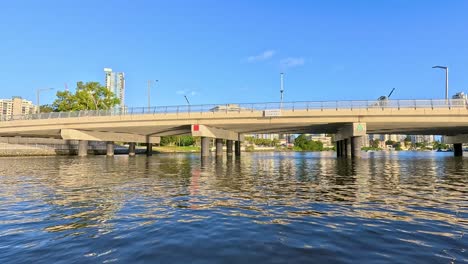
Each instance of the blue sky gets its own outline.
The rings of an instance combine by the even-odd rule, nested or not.
[[[450,94],[459,91],[468,91],[468,1],[278,1],[179,1],[129,1],[93,0],[67,1],[57,0],[29,1],[2,1],[0,12],[0,99],[18,95],[35,101],[36,88],[51,87],[62,90],[66,82],[71,89],[79,81],[104,81],[104,66],[126,73],[126,104],[130,106],[146,106],[147,79],[159,79],[158,85],[152,89],[152,105],[185,104],[184,93],[188,96],[192,104],[210,103],[279,101],[279,72],[285,72],[285,101],[363,99],[374,99],[395,87],[394,99],[444,98],[444,74],[442,70],[432,69],[432,65],[447,65],[450,70]],[[42,92],[40,102],[51,103],[54,97],[54,92]]]

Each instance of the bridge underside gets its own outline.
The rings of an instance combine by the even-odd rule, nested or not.
[[[160,136],[195,135],[204,138],[214,138],[227,140],[236,143],[236,153],[240,149],[238,142],[242,140],[242,135],[255,133],[264,134],[272,133],[295,134],[305,133],[316,134],[326,133],[337,134],[338,141],[345,141],[340,148],[343,153],[350,149],[358,143],[354,134],[340,138],[344,128],[351,124],[365,124],[365,134],[440,135],[454,136],[468,134],[468,109],[464,108],[429,108],[408,109],[391,108],[300,110],[281,110],[279,116],[265,116],[265,112],[261,111],[183,113],[94,116],[61,118],[53,119],[21,120],[0,122],[0,136],[12,136],[58,138],[67,139],[90,140],[155,143]],[[193,130],[194,126],[205,128],[199,130]],[[204,140],[202,145],[208,143]],[[222,143],[218,141],[217,146]]]
[[[336,133],[345,123],[313,124],[304,124],[291,122],[282,124],[238,124],[233,125],[229,124],[214,124],[210,126],[243,134],[267,134],[271,133],[296,134],[306,133],[315,134],[327,133],[332,134]],[[449,135],[468,134],[468,125],[465,123],[452,123],[439,126],[429,124],[399,123],[367,123],[367,134],[393,134],[416,135]],[[161,125],[153,124],[155,125],[135,126],[109,126],[101,125],[98,127],[73,127],[73,129],[88,131],[113,133],[132,134],[144,136],[165,136],[188,135],[192,133],[191,128],[191,124],[178,126]],[[11,136],[57,138],[62,138],[60,128],[38,128],[36,129],[32,128],[25,130],[14,130],[6,132],[0,132],[0,136]]]

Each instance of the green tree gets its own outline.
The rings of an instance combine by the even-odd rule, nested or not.
[[[307,144],[307,140],[308,141],[305,135],[301,134],[303,135],[298,136],[294,141],[294,145],[295,147],[299,147],[300,149],[304,150]]]
[[[301,135],[295,139],[294,144],[295,147],[305,151],[322,151],[323,149],[323,143],[319,141],[308,140],[305,135]]]
[[[404,140],[404,144],[406,148],[410,147],[411,145],[411,139],[408,135]]]
[[[402,150],[402,147],[401,142],[397,142],[392,145],[393,146],[395,150],[400,151]]]
[[[74,94],[69,91],[58,91],[56,95],[57,99],[53,103],[53,107],[55,111],[63,112],[64,111],[96,110],[100,109],[107,110],[120,103],[120,100],[110,91],[106,87],[102,86],[99,82],[90,82],[84,83],[80,81],[78,83]]]
[[[52,105],[51,105],[45,104],[47,105],[41,105],[40,108],[40,112],[43,113],[49,113],[54,111],[54,109]]]
[[[371,140],[370,144],[372,148],[380,148],[380,140],[378,139],[374,139],[372,140]]]

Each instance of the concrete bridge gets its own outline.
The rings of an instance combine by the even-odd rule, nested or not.
[[[216,155],[223,155],[223,141],[226,140],[227,155],[232,155],[234,145],[236,155],[240,155],[240,145],[244,134],[259,133],[285,133],[289,134],[304,133],[327,133],[336,134],[336,148],[338,156],[359,157],[362,144],[362,137],[368,133],[375,134],[391,134],[446,135],[446,143],[454,144],[455,156],[462,156],[462,143],[468,142],[468,112],[467,103],[464,99],[430,100],[347,101],[301,102],[237,104],[192,105],[188,106],[163,106],[140,108],[128,108],[124,110],[107,110],[49,113],[4,117],[0,122],[0,136],[49,137],[70,140],[80,140],[79,155],[86,155],[88,141],[108,141],[108,156],[113,154],[113,141],[129,142],[131,155],[135,154],[135,143],[147,143],[149,154],[151,150],[151,143],[158,143],[161,136],[182,135],[200,136],[202,140],[202,157],[209,155],[209,142],[211,138],[216,138]]]

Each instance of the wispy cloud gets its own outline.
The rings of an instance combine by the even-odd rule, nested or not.
[[[176,94],[181,95],[188,95],[193,96],[198,95],[198,92],[194,91],[195,90],[191,90],[183,89],[185,90],[180,90],[176,91]]]
[[[273,57],[276,52],[273,50],[266,50],[260,54],[252,56],[250,56],[247,58],[247,62],[252,63],[267,60]]]
[[[280,64],[283,69],[295,67],[304,65],[305,63],[305,59],[301,57],[293,58],[295,57],[287,57],[289,58],[282,59],[280,62]]]

